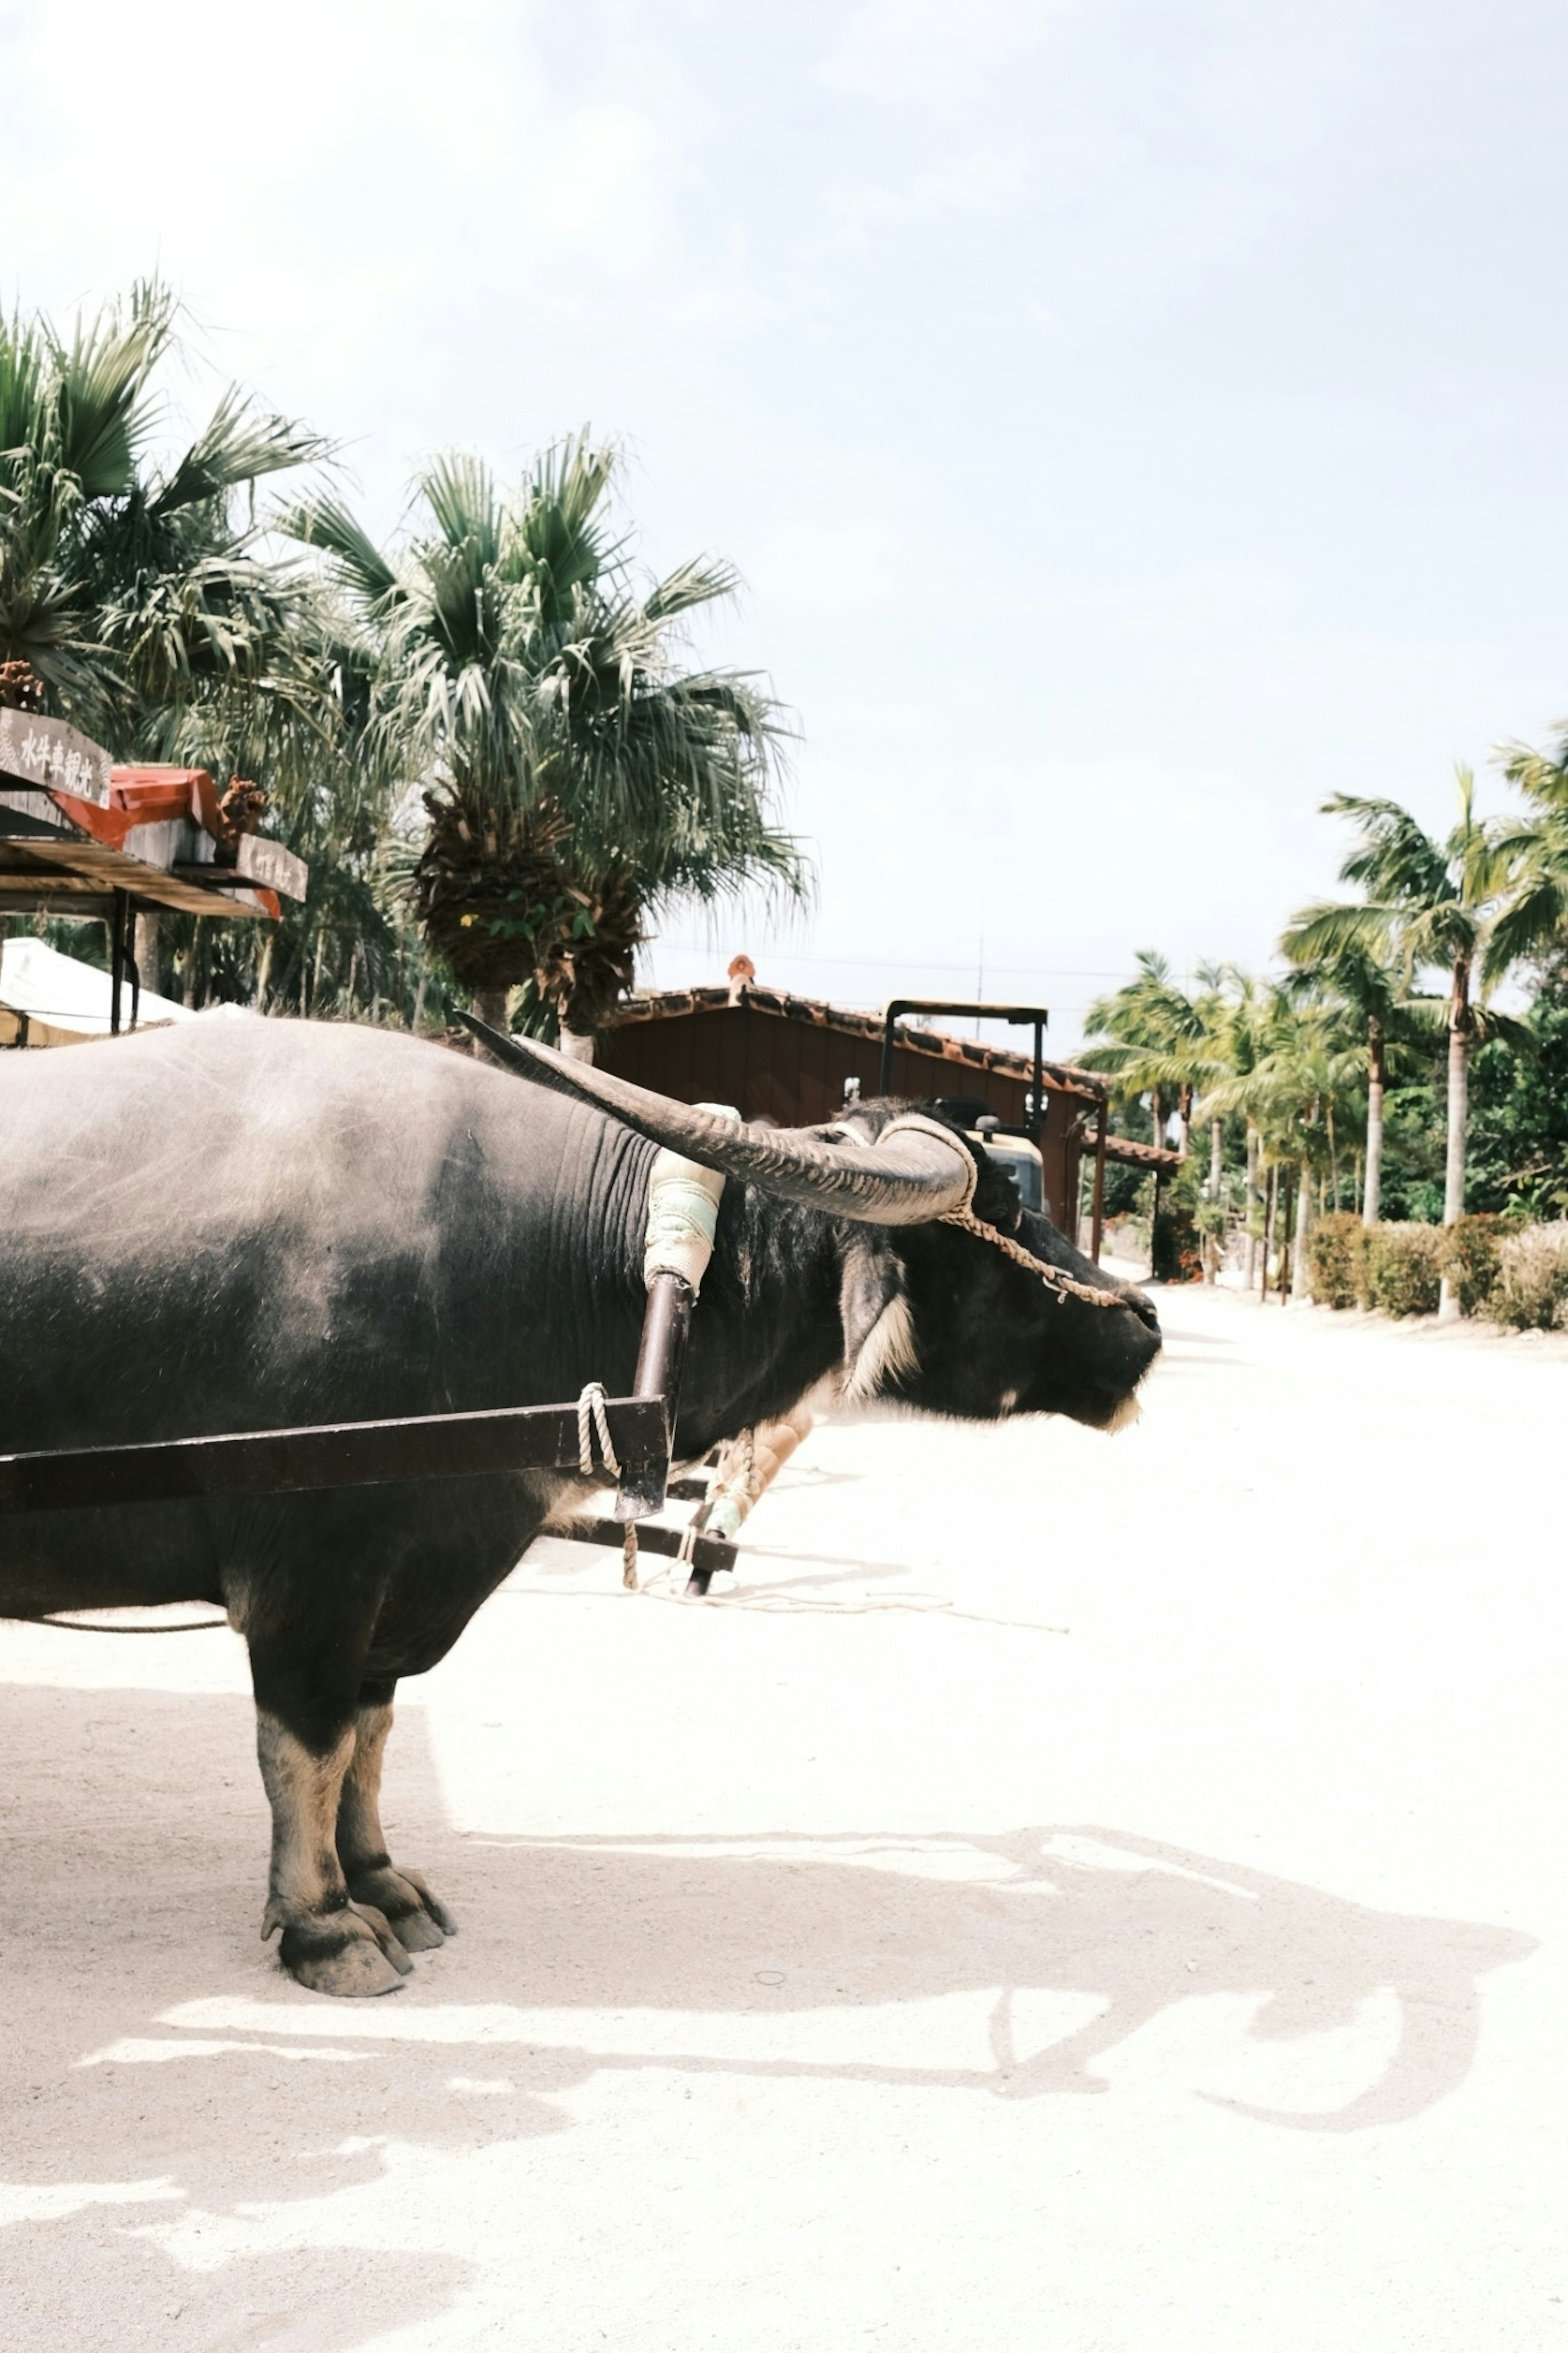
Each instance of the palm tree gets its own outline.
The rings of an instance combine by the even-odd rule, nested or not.
[[[1207,1102],[1219,1113],[1240,1111],[1258,1135],[1264,1166],[1289,1171],[1293,1177],[1293,1236],[1289,1237],[1293,1262],[1289,1287],[1300,1297],[1306,1291],[1306,1243],[1311,1218],[1311,1180],[1335,1169],[1342,1108],[1362,1077],[1363,1062],[1359,1041],[1347,1039],[1332,1006],[1300,1004],[1289,983],[1274,985],[1258,1012],[1253,1045],[1262,1049],[1249,1068],[1212,1086]]]
[[[338,502],[316,498],[287,518],[295,536],[325,551],[363,629],[378,638],[377,734],[384,759],[418,781],[425,821],[403,849],[407,890],[428,940],[487,1018],[504,1023],[508,992],[526,984],[568,1044],[584,1051],[626,987],[649,915],[682,897],[710,902],[756,881],[800,893],[805,874],[798,849],[773,822],[770,799],[783,730],[778,706],[744,675],[682,667],[681,624],[688,615],[733,596],[736,575],[723,564],[692,563],[643,587],[609,512],[616,455],[583,434],[547,450],[513,499],[502,499],[479,459],[449,455],[416,478],[421,520],[404,548],[384,554]]]
[[[1325,999],[1341,1007],[1364,1037],[1367,1099],[1363,1223],[1370,1228],[1379,1222],[1385,1097],[1391,1047],[1407,1021],[1411,1005],[1397,967],[1362,940],[1344,938],[1338,920],[1339,909],[1302,910],[1283,935],[1279,947],[1295,967],[1291,982],[1300,1000]]]
[[[43,704],[105,740],[121,757],[171,761],[261,778],[286,805],[316,787],[340,733],[331,661],[308,569],[264,555],[255,509],[256,486],[270,475],[321,460],[328,445],[296,423],[263,411],[231,386],[189,447],[164,467],[150,452],[159,419],[158,370],[176,353],[177,307],[168,290],[150,281],[78,322],[68,341],[41,319],[0,321],[0,658],[36,678]],[[145,965],[156,965],[155,918],[138,923]]]
[[[1523,820],[1505,820],[1498,834],[1497,846],[1508,875],[1505,902],[1494,923],[1491,946],[1499,967],[1539,955],[1568,939],[1568,733],[1565,729],[1553,753],[1544,754],[1519,744],[1506,747],[1501,763],[1505,776],[1523,795],[1528,807]]]
[[[0,659],[27,661],[60,714],[103,730],[124,755],[160,756],[192,704],[232,695],[247,705],[270,701],[289,712],[307,691],[315,663],[302,570],[262,558],[253,494],[263,478],[325,459],[329,445],[293,421],[266,413],[231,386],[190,446],[166,469],[153,464],[148,448],[160,417],[155,374],[175,349],[176,304],[167,290],[150,281],[78,324],[68,343],[43,320],[0,322]]]
[[[1486,995],[1510,962],[1505,937],[1494,928],[1508,867],[1495,830],[1475,816],[1473,773],[1463,765],[1457,769],[1459,811],[1457,823],[1441,841],[1426,834],[1406,809],[1390,799],[1336,795],[1324,804],[1324,813],[1348,815],[1361,834],[1360,845],[1342,865],[1340,880],[1361,885],[1366,896],[1357,904],[1318,904],[1301,911],[1289,936],[1308,944],[1316,961],[1336,962],[1357,951],[1373,964],[1396,959],[1406,999],[1416,970],[1436,965],[1447,970],[1447,1102],[1444,1223],[1454,1223],[1464,1212],[1468,1067]]]
[[[1212,998],[1217,976],[1208,966],[1202,969],[1205,997],[1191,998],[1173,981],[1168,959],[1153,950],[1142,950],[1136,955],[1137,976],[1116,991],[1096,999],[1087,1009],[1084,1056],[1120,1082],[1120,1092],[1133,1099],[1148,1097],[1154,1145],[1164,1145],[1170,1113],[1179,1115],[1184,1152],[1195,1092],[1220,1070],[1215,1052]]]
[[[1231,963],[1212,971],[1213,987],[1205,1005],[1219,1080],[1247,1076],[1268,1050],[1269,993],[1262,983]],[[1257,1237],[1253,1229],[1258,1199],[1261,1136],[1254,1120],[1247,1115],[1245,1176],[1246,1250],[1245,1286],[1250,1292],[1256,1271]],[[1223,1191],[1223,1142],[1226,1110],[1214,1103],[1212,1082],[1204,1100],[1211,1128],[1210,1198],[1219,1200]]]

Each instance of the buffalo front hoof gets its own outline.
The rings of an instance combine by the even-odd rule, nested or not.
[[[350,1892],[356,1904],[374,1907],[384,1919],[390,1932],[407,1954],[434,1948],[457,1933],[457,1923],[417,1872],[386,1863],[355,1875],[350,1882]]]
[[[284,1968],[306,1989],[341,1998],[377,1996],[395,1989],[413,1967],[384,1919],[371,1906],[349,1906],[283,1927],[279,1955]]]

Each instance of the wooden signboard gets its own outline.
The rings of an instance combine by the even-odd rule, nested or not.
[[[9,782],[40,790],[62,792],[105,809],[110,802],[111,761],[108,754],[65,722],[6,708],[0,711],[0,771]]]
[[[237,846],[236,871],[249,881],[303,902],[308,893],[309,868],[279,842],[259,835],[241,835]]]

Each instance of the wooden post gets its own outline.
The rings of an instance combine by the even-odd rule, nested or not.
[[[126,894],[117,889],[111,895],[108,927],[110,965],[110,1035],[121,1035],[122,987],[124,976],[124,952]]]

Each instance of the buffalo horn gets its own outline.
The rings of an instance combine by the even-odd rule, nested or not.
[[[640,1134],[690,1159],[790,1200],[825,1208],[854,1221],[895,1227],[934,1219],[968,1202],[974,1165],[958,1135],[948,1138],[933,1124],[901,1130],[884,1145],[827,1142],[817,1132],[740,1125],[653,1092],[531,1040],[506,1035],[454,1006],[451,1011],[504,1066],[551,1090],[593,1104]]]

